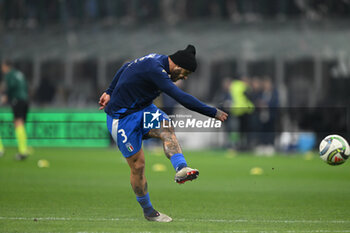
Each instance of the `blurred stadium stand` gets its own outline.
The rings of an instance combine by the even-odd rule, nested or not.
[[[0,55],[11,58],[15,61],[15,65],[25,73],[29,80],[33,106],[70,107],[96,107],[98,97],[108,85],[115,72],[124,62],[152,52],[167,54],[184,47],[189,43],[196,45],[199,62],[199,70],[185,84],[184,89],[204,101],[214,102],[216,96],[222,91],[221,84],[226,77],[234,77],[240,74],[255,77],[270,76],[279,93],[279,107],[311,107],[330,106],[349,107],[350,65],[350,0],[266,0],[262,1],[246,0],[222,0],[218,1],[206,0],[132,0],[128,1],[122,0],[0,0]],[[289,119],[284,119],[282,124],[287,131],[291,121],[291,114],[287,114]],[[344,127],[349,127],[350,115],[347,123]]]

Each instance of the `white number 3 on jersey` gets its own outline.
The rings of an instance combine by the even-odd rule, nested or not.
[[[121,129],[117,131],[119,132],[117,133],[121,133],[121,136],[125,139],[123,139],[122,143],[125,143],[127,141],[127,137],[124,130],[122,129]]]

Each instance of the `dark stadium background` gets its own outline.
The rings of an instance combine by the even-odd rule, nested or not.
[[[278,104],[274,107],[283,108],[282,113],[275,117],[274,122],[275,126],[265,129],[259,121],[258,111],[252,114],[250,121],[251,127],[245,130],[254,132],[275,131],[275,147],[282,132],[314,132],[317,141],[329,133],[338,133],[349,137],[349,99],[350,73],[349,56],[350,48],[348,44],[349,35],[350,5],[348,1],[312,0],[307,1],[295,0],[264,1],[242,0],[225,0],[215,1],[205,0],[181,1],[135,0],[128,1],[120,0],[54,0],[50,1],[4,0],[0,2],[0,55],[13,60],[16,67],[23,71],[28,78],[32,105],[32,109],[63,108],[68,111],[72,108],[92,109],[97,107],[96,103],[101,93],[105,90],[117,69],[126,61],[154,52],[169,54],[191,43],[196,44],[199,69],[183,86],[185,90],[202,100],[219,107],[222,102],[222,84],[226,78],[235,78],[246,76],[257,80],[269,77],[278,93]],[[228,142],[217,141],[213,146],[222,146]],[[255,142],[242,147],[253,149]],[[259,96],[255,105],[259,107]],[[330,118],[325,112],[333,114]],[[157,103],[162,107],[162,100]],[[228,128],[234,131],[238,129]]]

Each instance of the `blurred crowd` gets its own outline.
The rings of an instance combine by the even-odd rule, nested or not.
[[[267,74],[263,76],[239,76],[234,78],[228,77],[222,81],[222,90],[214,99],[218,106],[231,114],[225,126],[226,127],[227,137],[226,147],[229,148],[241,150],[256,148],[258,153],[269,154],[274,152],[275,139],[279,120],[278,114],[279,100],[279,93],[272,80]]]
[[[6,28],[32,28],[43,27],[50,25],[73,26],[77,24],[97,22],[103,22],[111,24],[118,23],[127,25],[136,23],[153,22],[161,21],[170,24],[174,24],[188,20],[197,19],[216,19],[237,22],[251,22],[263,19],[271,19],[284,20],[292,18],[303,18],[312,20],[316,20],[324,18],[346,18],[350,16],[350,0],[258,0],[152,0],[49,0],[0,0],[0,25]]]

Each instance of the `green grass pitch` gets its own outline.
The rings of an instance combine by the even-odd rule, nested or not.
[[[171,164],[161,152],[146,151],[146,172],[152,204],[158,210],[174,218],[172,223],[160,223],[148,222],[143,218],[141,209],[135,198],[129,183],[129,169],[121,155],[116,149],[71,149],[37,148],[35,154],[25,161],[16,161],[12,158],[16,150],[10,148],[4,157],[0,158],[0,232],[350,232],[350,161],[338,167],[329,166],[318,158],[316,153],[307,161],[303,155],[276,156],[267,158],[243,154],[231,156],[224,151],[206,151],[186,152],[185,157],[190,165],[199,169],[200,175],[198,180],[180,185],[173,182],[174,172]],[[36,163],[40,159],[47,159],[50,163],[50,168],[39,168]],[[253,166],[263,168],[263,175],[250,175],[250,170]],[[152,168],[155,163],[164,164],[167,170],[155,172]]]

